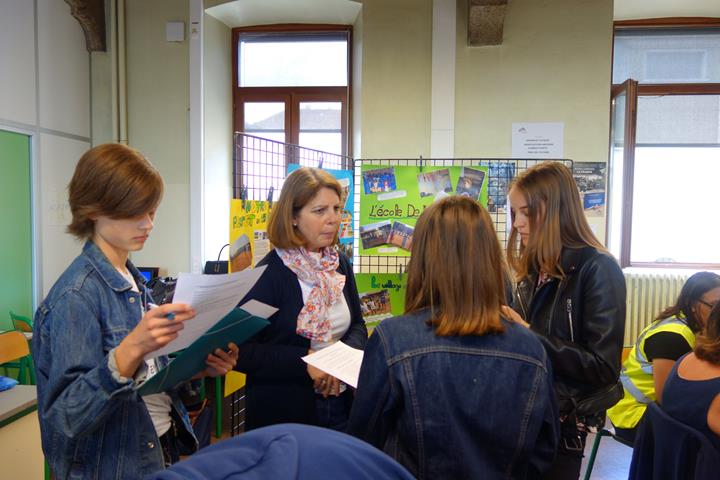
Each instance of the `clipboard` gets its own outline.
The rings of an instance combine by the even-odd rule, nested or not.
[[[234,342],[239,346],[270,323],[267,319],[253,315],[240,308],[235,308],[195,341],[166,366],[146,381],[134,389],[139,395],[144,396],[167,391],[188,380],[194,375],[206,368],[206,356],[218,348],[225,349],[229,342]]]

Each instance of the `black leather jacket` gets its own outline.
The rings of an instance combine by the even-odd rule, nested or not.
[[[531,325],[531,329],[538,335],[548,353],[554,373],[555,388],[561,414],[572,411],[574,402],[605,389],[618,381],[624,333],[626,302],[626,290],[624,277],[618,264],[613,257],[592,247],[576,248],[564,248],[561,254],[561,264],[566,277],[562,280],[552,278],[537,289],[537,273],[533,273],[518,283],[514,296],[513,308]]]

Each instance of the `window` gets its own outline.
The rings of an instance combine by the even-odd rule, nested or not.
[[[290,25],[237,28],[233,30],[234,79],[234,130],[269,139],[343,155],[349,151],[349,137],[348,133],[351,26],[318,25]]]
[[[608,220],[608,247],[620,258],[622,266],[720,267],[720,250],[715,245],[720,226],[709,214],[717,204],[716,192],[720,185],[715,179],[720,177],[720,21],[715,24],[667,28],[651,25],[616,24],[613,65],[613,90],[620,93],[612,99],[613,118],[610,159],[610,200]],[[637,80],[637,88],[623,88],[627,79]]]

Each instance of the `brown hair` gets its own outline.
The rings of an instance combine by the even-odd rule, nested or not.
[[[708,318],[704,332],[696,337],[696,344],[694,350],[694,354],[700,359],[715,365],[720,365],[720,302],[718,302],[712,310]]]
[[[565,277],[560,262],[562,247],[577,248],[591,246],[603,251],[607,251],[590,229],[581,204],[578,189],[569,169],[559,162],[544,162],[530,168],[521,174],[509,186],[523,195],[527,203],[530,234],[526,247],[519,240],[519,234],[514,225],[515,212],[511,209],[512,226],[506,252],[507,261],[519,279],[525,278],[532,269],[537,269],[553,277],[560,278]]]
[[[163,194],[163,182],[159,173],[139,151],[122,144],[108,143],[97,146],[85,152],[78,162],[69,185],[69,202],[73,218],[66,231],[82,240],[90,238],[94,234],[95,216],[105,216],[115,219],[130,218],[150,212],[158,206]]]
[[[501,307],[505,303],[504,268],[499,242],[490,217],[486,210],[476,202],[466,197],[452,196],[435,202],[425,209],[418,219],[413,236],[412,253],[407,272],[408,276],[405,313],[410,313],[429,307],[433,313],[430,322],[434,326],[436,335],[479,335],[505,331],[501,321]]]
[[[302,167],[289,174],[283,184],[279,200],[273,206],[271,211],[267,230],[268,238],[273,246],[281,249],[296,248],[306,245],[307,241],[297,229],[293,227],[293,221],[301,209],[316,196],[321,189],[326,188],[333,190],[343,202],[343,189],[339,182],[329,173],[320,169],[308,167]],[[333,244],[337,244],[338,238],[336,232]]]

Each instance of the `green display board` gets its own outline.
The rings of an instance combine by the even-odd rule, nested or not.
[[[368,328],[371,329],[384,319],[394,316],[402,315],[404,311],[407,282],[407,275],[399,274],[357,273],[355,276],[360,298],[362,314]]]
[[[450,195],[461,195],[469,197],[487,207],[488,197],[488,168],[483,166],[435,166],[431,167],[363,165],[360,189],[360,255],[409,256],[412,243],[412,236],[417,219],[425,208],[437,199]]]
[[[32,241],[30,136],[0,130],[0,195],[0,221],[3,230],[0,236],[0,266],[2,266],[2,283],[0,287],[0,330],[12,329],[12,325],[9,315],[10,310],[25,316],[32,316]]]

